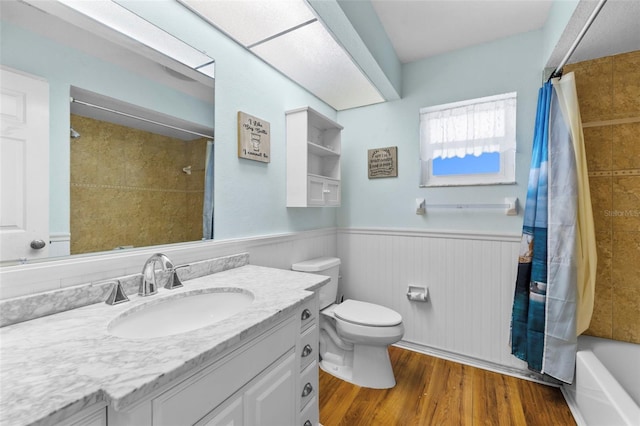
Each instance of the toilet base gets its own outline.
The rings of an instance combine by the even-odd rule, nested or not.
[[[358,386],[376,389],[386,389],[393,388],[396,383],[388,353],[388,348],[386,347],[363,345],[354,344],[353,361],[351,365],[342,365],[334,363],[327,359],[323,359],[320,363],[320,368],[324,371],[338,378]],[[356,365],[355,371],[352,365]]]
[[[322,360],[319,364],[320,369],[331,375],[347,382],[352,383],[352,370],[351,366],[339,365],[326,360]]]

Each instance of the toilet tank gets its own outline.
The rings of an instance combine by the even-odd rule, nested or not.
[[[319,293],[320,304],[319,308],[322,309],[336,302],[337,297],[340,259],[333,257],[320,257],[296,263],[292,265],[292,270],[297,271],[329,276],[331,278],[330,282],[320,288]]]

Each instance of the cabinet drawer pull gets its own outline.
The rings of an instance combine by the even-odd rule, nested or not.
[[[310,318],[312,314],[310,310],[308,309],[304,309],[301,315],[301,320],[306,320]]]
[[[313,387],[310,382],[306,383],[303,389],[302,396],[303,397],[305,397],[309,395],[313,391]]]
[[[304,424],[302,425],[305,426],[312,426],[312,424],[310,420],[306,420]]]
[[[312,348],[308,343],[307,345],[305,345],[302,351],[302,357],[306,357],[310,355],[312,352],[313,351]]]

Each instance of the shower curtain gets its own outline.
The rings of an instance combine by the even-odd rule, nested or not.
[[[213,220],[214,216],[214,141],[207,141],[205,161],[205,184],[203,208],[203,240],[214,238]]]
[[[570,73],[543,85],[539,94],[530,173],[512,314],[511,335],[512,354],[527,362],[530,369],[569,383],[573,382],[577,336],[588,328],[592,312],[597,259],[594,227],[580,115],[578,106],[574,74]]]

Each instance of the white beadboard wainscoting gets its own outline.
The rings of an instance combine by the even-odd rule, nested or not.
[[[310,258],[324,256],[337,256],[336,228],[325,229],[239,239],[205,241],[129,250],[125,251],[120,250],[96,255],[81,255],[54,259],[42,262],[0,268],[0,299],[5,299],[64,288],[117,277],[140,273],[147,258],[158,251],[164,253],[177,265],[244,252],[248,252],[250,264],[285,269],[290,269],[292,264]]]
[[[511,313],[520,240],[520,236],[511,234],[499,235],[494,234],[380,229],[350,229],[338,229],[338,256],[342,259],[340,289],[345,299],[350,298],[379,304],[397,311],[402,315],[405,328],[405,335],[399,345],[419,351],[492,370],[537,380],[538,376],[526,370],[526,364],[511,355],[509,341]],[[408,285],[429,287],[428,303],[409,301],[406,296]]]

